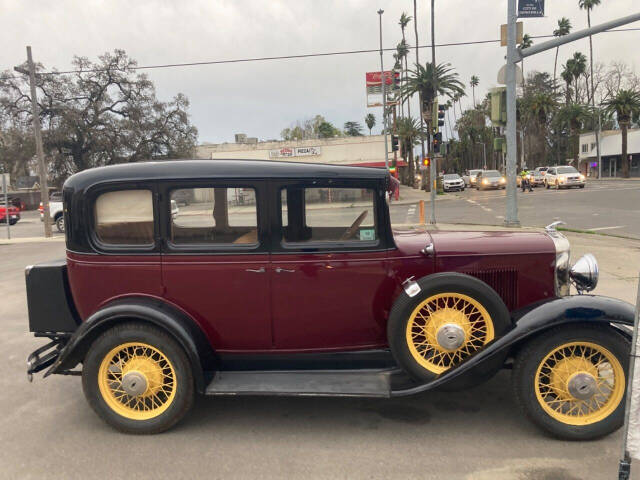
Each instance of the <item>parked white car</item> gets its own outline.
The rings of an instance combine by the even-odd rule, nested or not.
[[[63,205],[62,201],[53,201],[49,200],[50,217],[52,222],[55,223],[56,227],[59,232],[64,233],[65,229],[63,211]],[[40,213],[40,220],[44,222],[44,207],[41,201],[38,209]]]
[[[443,174],[443,189],[445,192],[452,191],[464,191],[465,187],[465,182],[460,175],[456,174]]]
[[[545,175],[545,185],[547,189],[553,187],[557,189],[564,188],[569,188],[573,187],[584,188],[586,183],[584,175],[580,174],[576,168],[572,166],[555,166],[548,169]]]

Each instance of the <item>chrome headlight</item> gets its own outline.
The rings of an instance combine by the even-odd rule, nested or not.
[[[568,239],[562,234],[556,230],[556,226],[565,222],[557,221],[549,225],[545,228],[546,232],[554,243],[556,252],[554,281],[555,289],[555,295],[559,297],[570,295],[570,280],[569,276],[570,258],[570,245]]]
[[[588,292],[594,290],[597,286],[599,275],[598,262],[592,254],[584,254],[571,268],[569,273],[571,281],[572,281],[579,293]]]

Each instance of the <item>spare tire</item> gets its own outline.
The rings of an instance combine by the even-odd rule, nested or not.
[[[499,295],[488,285],[475,277],[458,273],[440,273],[421,278],[417,282],[421,290],[411,297],[404,291],[393,305],[387,327],[387,333],[390,347],[396,362],[412,376],[419,381],[431,380],[483,348],[489,342],[505,333],[511,324],[509,311]]]

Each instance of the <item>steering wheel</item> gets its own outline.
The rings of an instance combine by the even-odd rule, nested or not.
[[[367,216],[369,210],[364,210],[356,219],[353,223],[345,232],[341,237],[340,240],[349,240],[355,237],[355,236],[358,231],[358,229],[364,220]]]

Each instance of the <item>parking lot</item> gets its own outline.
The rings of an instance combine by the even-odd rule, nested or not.
[[[25,357],[43,342],[28,333],[24,278],[25,265],[64,256],[64,243],[59,233],[46,243],[38,239],[42,226],[36,213],[29,211],[11,233],[25,240],[0,246],[3,270],[0,280],[0,313],[5,331],[1,341],[4,361],[0,364],[0,403],[3,446],[0,450],[0,478],[225,478],[233,475],[242,478],[352,478],[547,479],[561,480],[615,478],[622,433],[593,442],[575,443],[555,440],[538,431],[517,409],[511,394],[509,371],[503,371],[481,387],[459,392],[436,392],[396,399],[241,397],[198,398],[190,415],[173,430],[157,436],[141,437],[119,434],[103,423],[86,404],[78,377],[55,376],[43,380],[39,374],[32,384],[27,383]],[[610,187],[604,182],[581,191],[541,192],[521,195],[522,222],[541,225],[558,216],[554,210],[571,211],[570,226],[576,228],[625,225],[619,233],[640,236],[638,220],[631,222],[640,205],[638,184]],[[633,302],[640,256],[640,241],[569,232],[574,258],[590,250],[597,256],[601,267],[601,281],[595,293],[614,296]],[[440,222],[481,220],[498,224],[503,192],[464,192],[445,196],[437,203]],[[415,203],[392,206],[394,223],[415,222],[417,213]],[[344,209],[336,215],[352,214]]]

